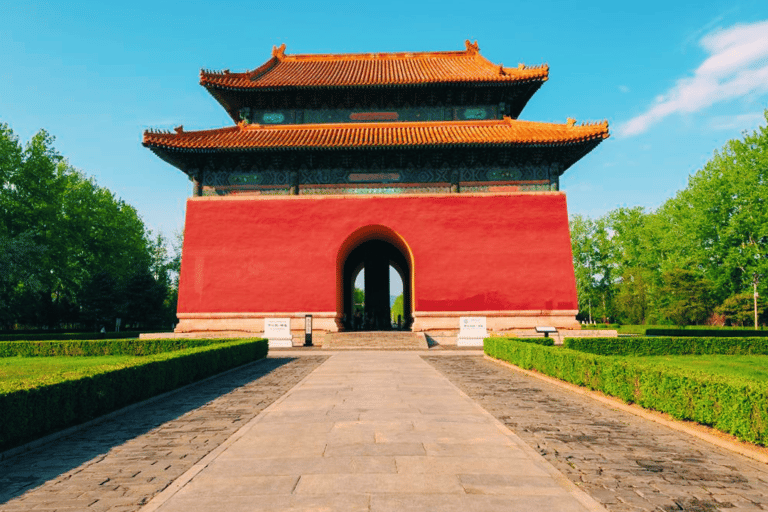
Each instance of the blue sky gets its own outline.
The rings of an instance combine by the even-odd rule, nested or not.
[[[143,129],[169,129],[182,123],[186,130],[206,129],[232,124],[225,112],[199,83],[199,69],[243,71],[257,67],[269,58],[272,46],[287,43],[287,53],[320,53],[463,50],[465,39],[478,40],[482,55],[504,66],[550,64],[550,78],[522,111],[521,119],[550,122],[609,120],[612,136],[566,172],[560,184],[568,196],[569,212],[596,217],[622,205],[655,208],[686,186],[687,180],[727,141],[765,122],[761,114],[768,106],[768,3],[763,0],[729,1],[566,2],[456,1],[430,2],[198,2],[135,1],[119,3],[74,1],[6,1],[0,19],[0,121],[8,124],[24,142],[42,128],[56,137],[56,148],[75,166],[136,208],[149,227],[168,236],[182,229],[185,203],[192,189],[185,175],[140,146]]]

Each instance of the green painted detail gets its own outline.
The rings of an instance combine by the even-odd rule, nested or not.
[[[524,174],[520,170],[516,169],[506,169],[504,170],[492,170],[488,172],[488,179],[495,181],[516,180],[520,180]]]
[[[229,181],[231,185],[251,185],[260,184],[262,181],[262,176],[258,174],[233,174],[229,176]]]
[[[357,194],[399,194],[403,192],[403,189],[399,187],[396,188],[392,187],[375,187],[369,188],[352,188],[348,189],[348,193]]]
[[[482,108],[466,108],[463,112],[464,119],[482,120],[488,118],[488,113],[486,109]]]
[[[281,123],[285,121],[285,116],[283,113],[275,112],[269,112],[262,115],[262,122],[269,124],[274,124]]]

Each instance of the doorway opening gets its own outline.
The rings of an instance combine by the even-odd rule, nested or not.
[[[409,330],[412,323],[412,268],[409,252],[402,239],[389,229],[384,237],[379,229],[367,236],[359,237],[349,237],[346,249],[340,252],[341,301],[339,315],[339,328],[346,331],[363,330],[373,331],[394,330]],[[398,238],[392,241],[392,235]],[[393,242],[402,247],[397,247]]]

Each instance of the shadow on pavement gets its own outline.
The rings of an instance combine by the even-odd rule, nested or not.
[[[296,359],[295,357],[270,357],[243,366],[181,389],[160,400],[140,405],[92,425],[85,427],[61,438],[10,457],[0,462],[0,504],[4,503],[95,458],[107,454],[110,450],[150,431],[262,377]]]

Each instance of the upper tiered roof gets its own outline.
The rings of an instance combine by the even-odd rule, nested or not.
[[[466,42],[466,51],[440,52],[293,55],[285,54],[285,44],[273,49],[272,58],[258,68],[243,73],[217,72],[202,70],[200,76],[200,84],[208,88],[220,88],[234,90],[263,90],[268,89],[367,86],[400,86],[426,84],[482,83],[495,84],[547,81],[549,69],[547,65],[528,67],[522,64],[512,68],[492,63],[480,55],[477,43]]]
[[[469,146],[566,146],[601,140],[609,136],[607,120],[601,123],[577,125],[571,120],[565,124],[539,123],[504,118],[504,120],[427,122],[276,125],[241,124],[220,129],[186,132],[180,127],[174,132],[145,131],[142,145],[161,151],[270,150],[295,149],[326,149]]]

